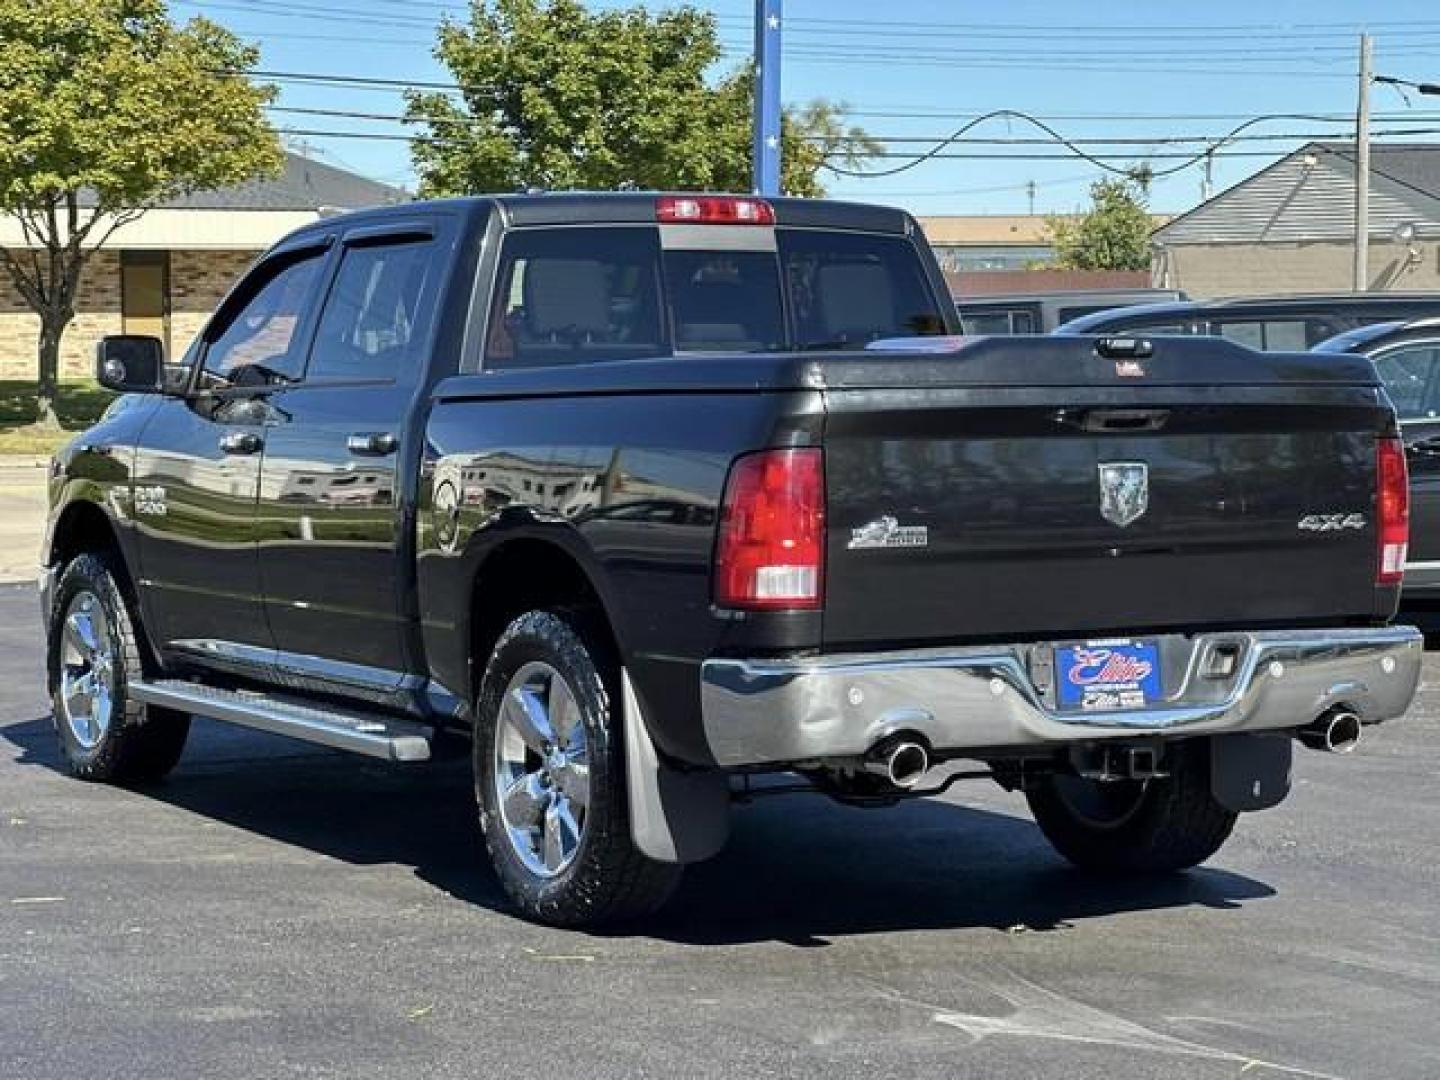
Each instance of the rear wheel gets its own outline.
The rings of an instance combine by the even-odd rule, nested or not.
[[[1039,827],[1061,855],[1081,868],[1110,872],[1155,873],[1185,869],[1200,864],[1217,852],[1232,831],[1237,815],[1221,806],[1211,795],[1208,740],[1199,739],[1173,745],[1166,761],[1168,776],[1142,781],[1100,781],[1067,774],[1051,774],[1027,790],[1027,799]]]
[[[474,769],[481,824],[490,858],[506,892],[527,917],[550,924],[572,926],[636,917],[657,909],[669,896],[680,877],[680,867],[647,859],[633,845],[625,795],[623,753],[618,714],[618,670],[592,620],[580,611],[532,611],[514,620],[501,636],[487,665],[477,710]]]
[[[183,750],[190,724],[189,715],[132,702],[128,694],[128,681],[141,675],[141,654],[133,620],[109,559],[101,554],[83,554],[71,562],[61,576],[50,616],[48,647],[48,670],[54,720],[62,753],[71,772],[82,779],[139,785],[160,780],[175,766]]]

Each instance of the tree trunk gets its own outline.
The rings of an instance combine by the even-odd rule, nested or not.
[[[42,313],[42,329],[39,338],[39,372],[35,426],[51,430],[59,430],[61,426],[56,407],[58,392],[61,342],[64,330],[70,319],[61,315]]]

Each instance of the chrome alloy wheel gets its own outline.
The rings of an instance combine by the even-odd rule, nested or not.
[[[62,624],[60,648],[60,703],[63,716],[73,736],[84,750],[93,750],[104,737],[112,722],[115,684],[115,645],[110,622],[98,598],[89,590],[81,590],[70,601]]]
[[[548,878],[559,875],[574,861],[584,835],[590,795],[588,751],[584,726],[574,694],[562,675],[550,665],[539,661],[525,664],[512,677],[506,689],[497,721],[493,775],[497,805],[512,848],[530,872]]]

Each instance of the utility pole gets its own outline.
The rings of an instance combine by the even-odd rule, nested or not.
[[[1370,88],[1372,83],[1373,45],[1371,35],[1362,34],[1360,40],[1359,79],[1355,142],[1355,227],[1353,277],[1352,288],[1358,292],[1368,290],[1368,269],[1370,150]]]
[[[1029,215],[1033,217],[1035,213],[1036,187],[1036,182],[1032,179],[1026,184],[1029,206]]]
[[[781,194],[781,46],[783,0],[755,0],[754,71],[755,78],[752,147],[752,184],[755,194],[771,196]]]
[[[1213,194],[1213,176],[1214,156],[1213,148],[1204,156],[1203,177],[1201,185],[1201,201],[1206,202],[1210,200]]]

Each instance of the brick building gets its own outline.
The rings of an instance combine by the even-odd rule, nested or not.
[[[83,377],[91,372],[94,342],[104,334],[125,332],[155,335],[165,341],[170,356],[182,352],[235,279],[259,253],[291,230],[332,212],[406,200],[406,192],[289,152],[280,176],[211,192],[198,192],[155,207],[134,223],[124,227],[88,262],[77,295],[76,316],[62,340],[61,377]],[[0,378],[26,378],[35,376],[39,319],[32,314],[6,274],[0,272]],[[0,245],[12,249],[26,246],[17,221],[0,215]]]
[[[1347,291],[1352,287],[1356,171],[1351,143],[1312,142],[1156,230],[1153,275],[1156,286],[1181,289],[1195,297]],[[1369,290],[1440,290],[1440,143],[1391,143],[1372,146],[1369,212]]]

